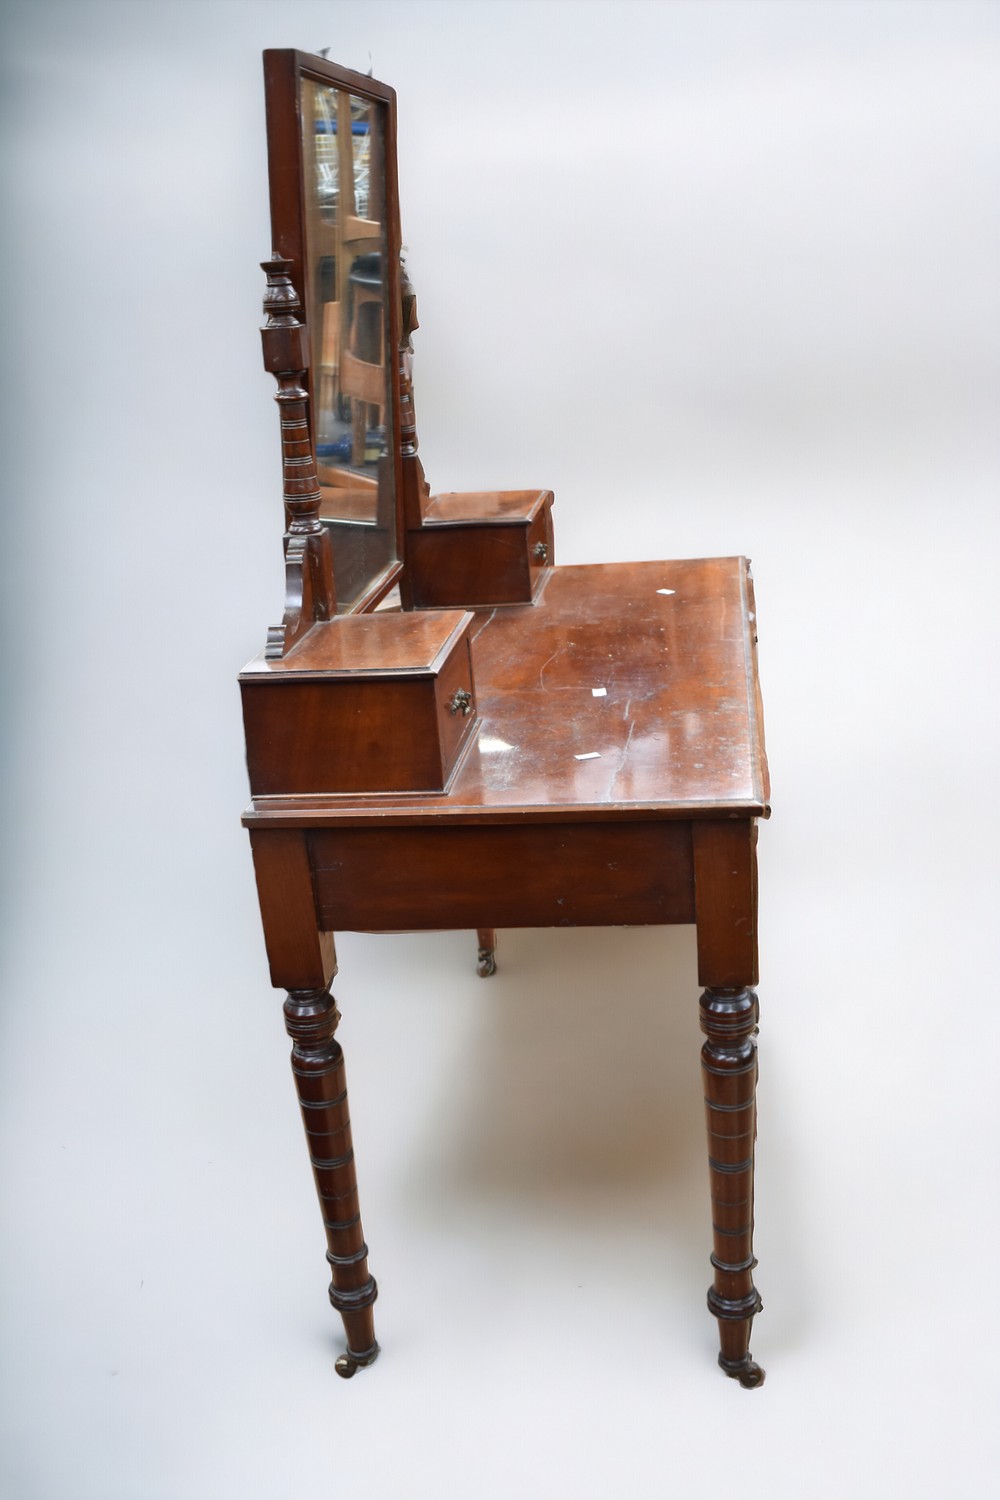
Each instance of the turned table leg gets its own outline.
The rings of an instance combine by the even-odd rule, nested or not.
[[[290,990],[284,1006],[286,1028],[294,1043],[291,1059],[328,1245],[327,1260],[331,1268],[330,1302],[342,1315],[347,1338],[347,1352],[336,1361],[337,1374],[347,1377],[374,1361],[380,1350],[374,1334],[373,1308],[378,1286],[368,1270],[368,1253],[361,1222],[342,1048],[333,1035],[341,1017],[329,989]]]
[[[720,1340],[719,1363],[724,1372],[749,1389],[763,1384],[764,1371],[751,1357],[749,1345],[753,1319],[763,1306],[753,1280],[754,1178],[756,1107],[758,1001],[753,987],[757,977],[756,829],[751,820],[695,822],[693,833],[699,977],[705,989],[700,1002],[701,1026],[706,1038],[702,1052],[713,1228],[713,1284],[708,1293],[708,1308],[718,1321]]]
[[[286,1028],[294,1043],[291,1060],[328,1244],[327,1259],[331,1269],[330,1301],[344,1319],[348,1348],[336,1363],[337,1372],[346,1378],[375,1360],[380,1350],[374,1334],[373,1307],[378,1285],[370,1275],[360,1215],[342,1049],[334,1036],[340,1016],[329,988],[337,970],[333,933],[319,930],[307,840],[299,831],[281,829],[250,832],[272,984],[288,991],[284,1007]]]
[[[701,1026],[707,1037],[702,1053],[712,1206],[714,1282],[708,1293],[708,1307],[719,1323],[721,1351],[719,1358],[720,1367],[747,1388],[762,1384],[765,1372],[750,1357],[749,1344],[753,1317],[762,1310],[762,1302],[753,1281],[753,1201],[756,1122],[755,1094],[757,1070],[755,1035],[758,1012],[757,998],[753,990],[712,988],[701,994]]]

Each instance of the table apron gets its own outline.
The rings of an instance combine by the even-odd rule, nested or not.
[[[366,828],[311,830],[308,839],[319,925],[324,930],[378,930],[690,923],[696,920],[691,823],[663,821],[650,822]]]

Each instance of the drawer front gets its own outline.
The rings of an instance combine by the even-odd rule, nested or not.
[[[319,923],[323,930],[378,930],[692,923],[695,919],[691,825],[665,822],[475,826],[344,829],[311,832],[310,837]]]

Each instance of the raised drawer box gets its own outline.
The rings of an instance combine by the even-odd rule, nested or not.
[[[415,606],[456,606],[477,609],[532,602],[554,560],[552,517],[553,493],[549,490],[442,494],[424,500],[421,526],[407,533],[407,559]]]
[[[346,616],[315,626],[298,646],[278,661],[256,657],[240,675],[251,791],[254,796],[444,790],[477,723],[470,643],[471,614],[457,609]]]

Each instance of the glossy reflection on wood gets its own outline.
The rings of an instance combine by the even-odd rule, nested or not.
[[[479,734],[445,795],[315,798],[308,809],[278,796],[254,806],[260,819],[291,825],[323,821],[327,812],[335,823],[437,823],[456,816],[471,822],[625,818],[651,811],[657,819],[728,815],[744,819],[767,815],[767,768],[757,701],[754,608],[745,558],[556,567],[536,604],[478,614],[470,631]]]

